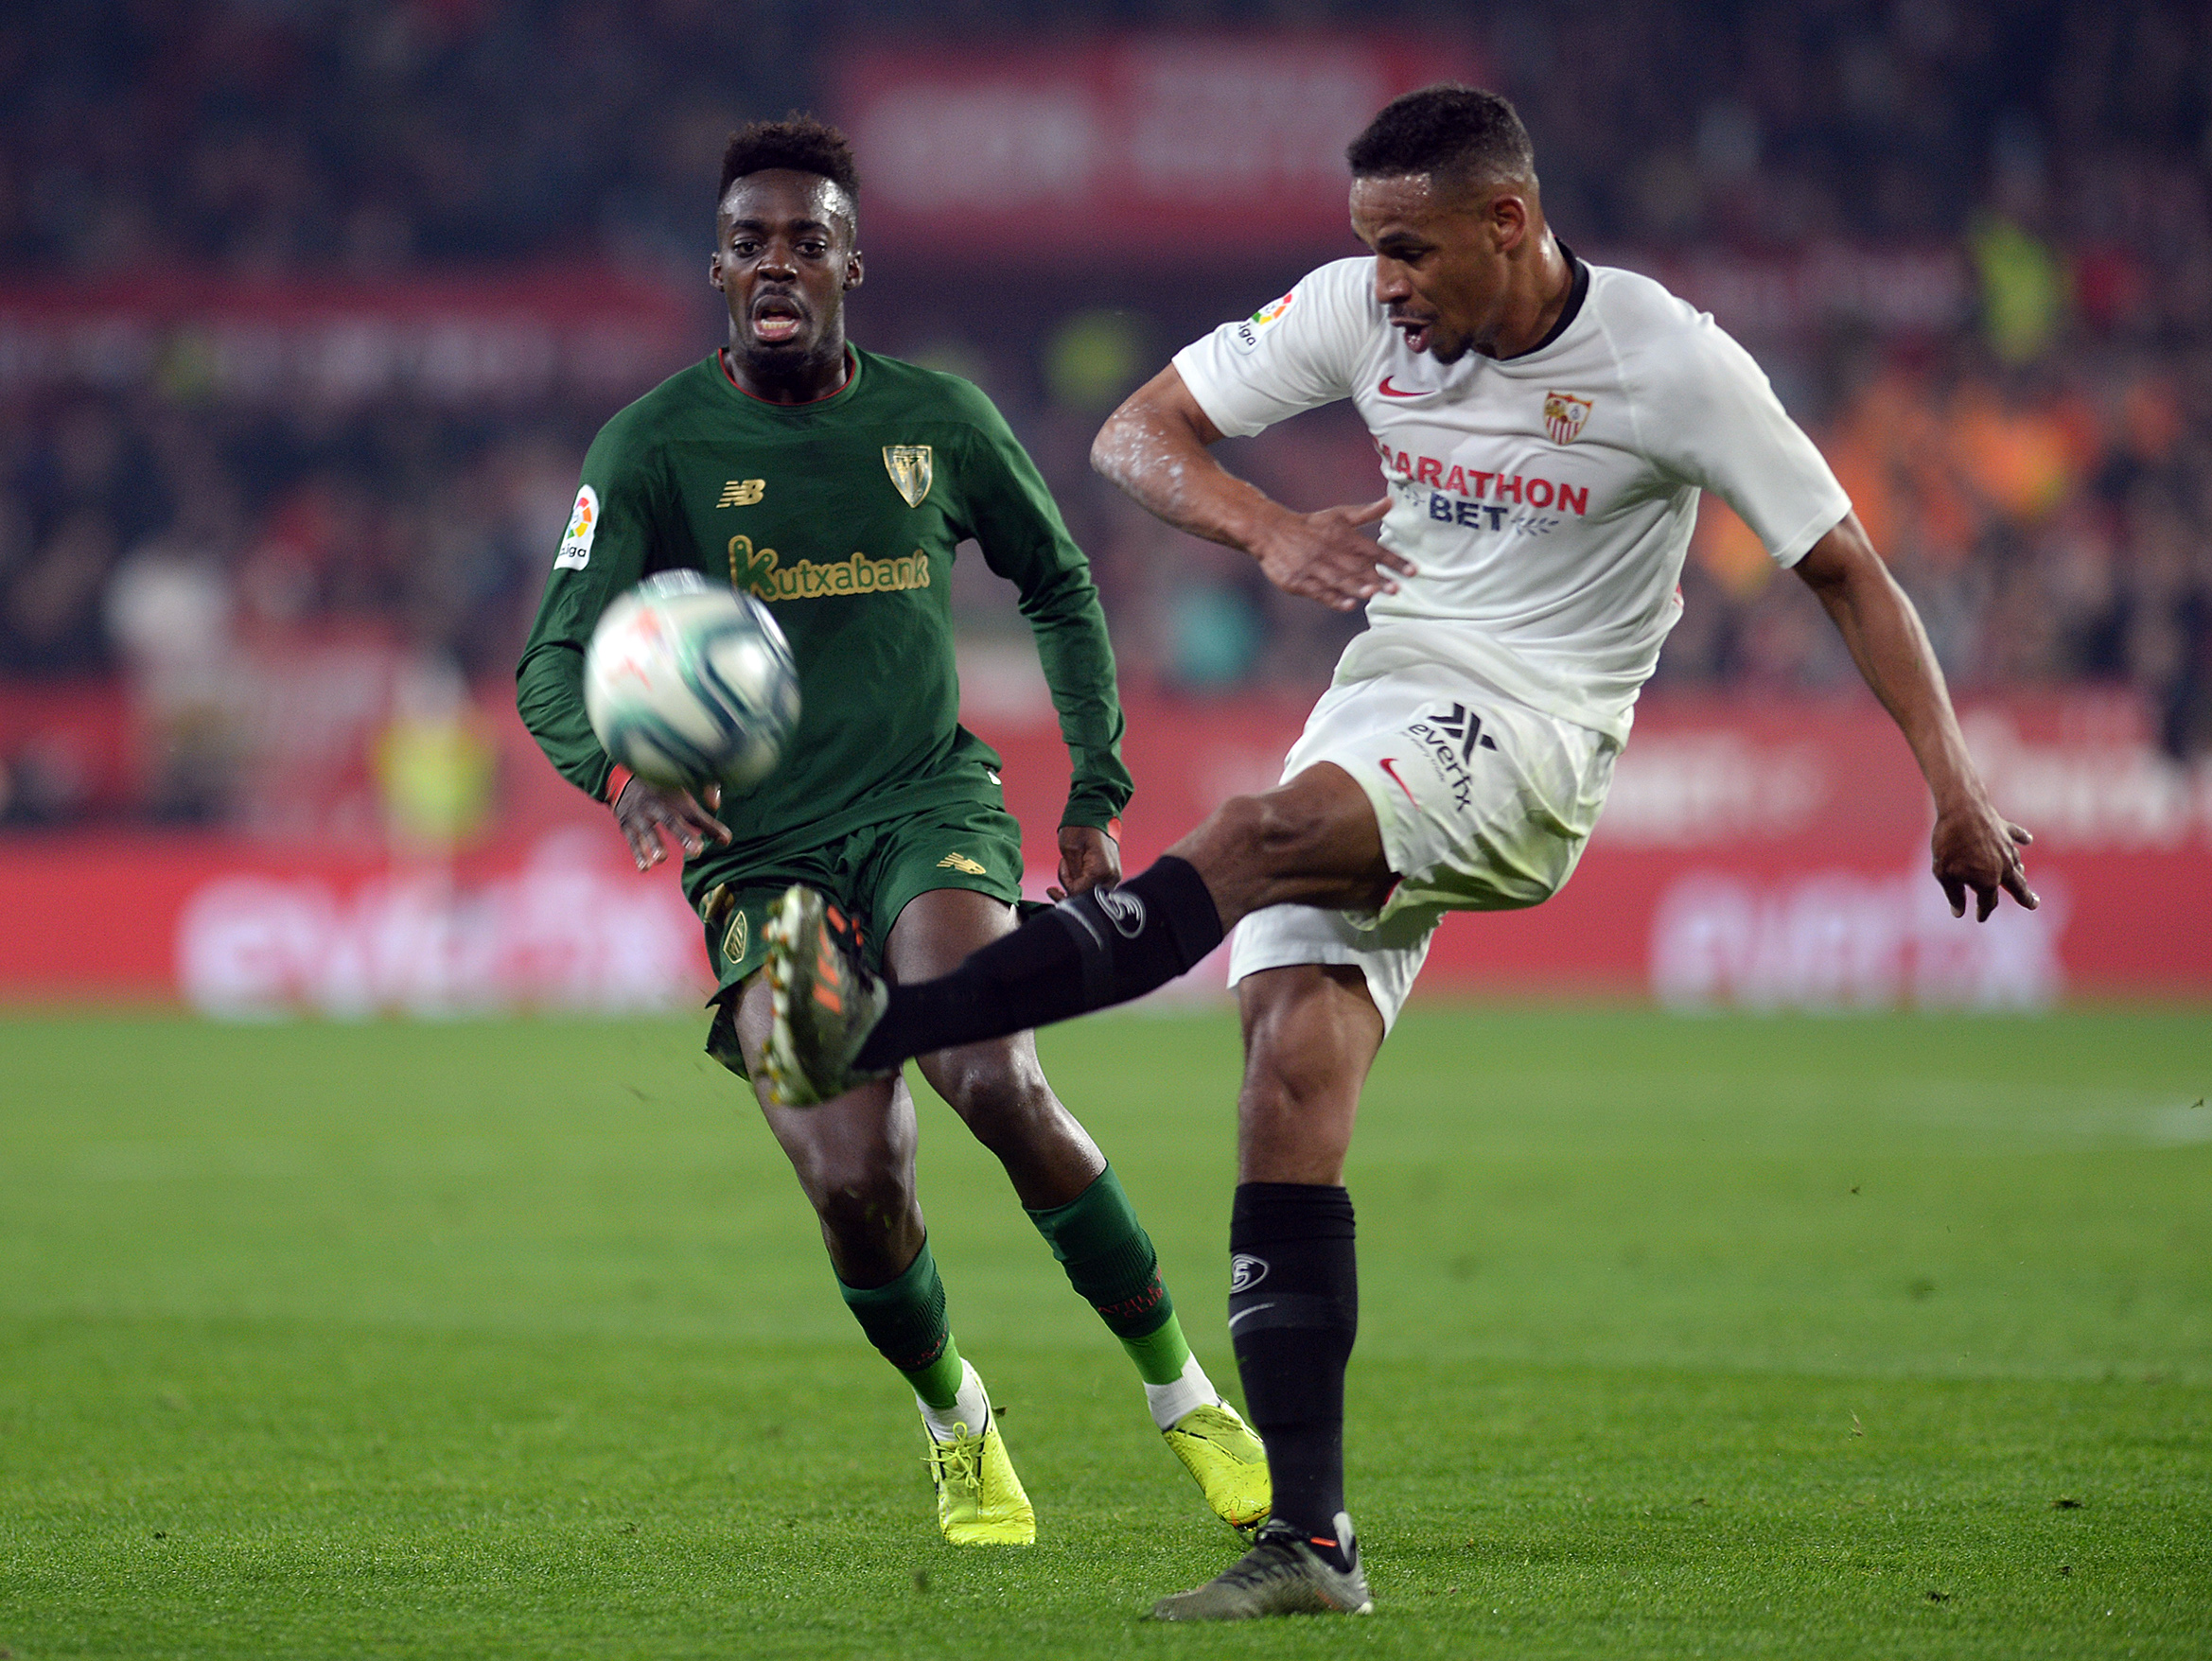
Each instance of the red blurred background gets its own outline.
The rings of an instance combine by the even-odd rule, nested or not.
[[[2038,1006],[2065,997],[2212,995],[2212,27],[2197,7],[2062,0],[1996,14],[1933,4],[1633,7],[1501,7],[1466,20],[1411,6],[1032,6],[950,11],[923,31],[888,7],[447,0],[368,9],[30,0],[0,19],[0,61],[20,91],[0,115],[0,997],[178,997],[214,1011],[655,1006],[693,996],[705,966],[674,883],[631,873],[604,813],[555,779],[512,717],[510,669],[594,428],[718,337],[703,276],[715,160],[736,121],[809,105],[850,125],[865,176],[856,339],[977,378],[1035,452],[1099,575],[1131,707],[1129,855],[1146,859],[1230,791],[1265,783],[1354,625],[1271,590],[1241,557],[1167,532],[1093,479],[1082,460],[1099,418],[1183,341],[1347,253],[1341,146],[1393,92],[1452,75],[1497,84],[1531,123],[1553,223],[1584,254],[1654,272],[1740,335],[1826,451],[1926,620],[2001,804],[2034,830],[2042,913],[1957,927],[1925,877],[1926,806],[1907,759],[1812,602],[1710,500],[1685,580],[1686,604],[1586,862],[1562,898],[1530,914],[1452,919],[1423,983],[1431,991],[1621,994],[1694,1005]],[[1066,770],[1011,595],[969,559],[955,585],[970,723],[999,745],[1041,869]],[[1230,464],[1303,507],[1373,495],[1373,452],[1341,409],[1226,446]]]

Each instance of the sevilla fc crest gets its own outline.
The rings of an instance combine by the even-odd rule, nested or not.
[[[902,497],[910,507],[919,507],[929,494],[933,481],[933,453],[930,445],[914,446],[885,446],[882,452],[888,475]]]
[[[1563,446],[1573,442],[1581,433],[1593,406],[1592,400],[1555,391],[1547,393],[1543,408],[1543,416],[1548,434],[1553,442]]]

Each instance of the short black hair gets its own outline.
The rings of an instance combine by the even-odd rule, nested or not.
[[[1536,177],[1531,137],[1509,101],[1498,94],[1456,83],[1442,83],[1402,95],[1384,107],[1346,149],[1347,160],[1355,177],[1438,174],[1490,181]]]
[[[836,184],[856,212],[859,180],[850,142],[838,129],[809,114],[795,111],[781,121],[752,121],[731,134],[724,152],[717,203],[727,195],[733,181],[751,173],[771,169],[787,169],[816,174]]]

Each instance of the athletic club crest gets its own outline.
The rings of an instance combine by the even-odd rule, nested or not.
[[[930,445],[913,446],[885,446],[882,452],[887,470],[894,485],[910,507],[919,507],[929,494],[933,481],[933,453]]]
[[[1548,434],[1554,443],[1564,446],[1574,441],[1583,429],[1593,406],[1592,400],[1555,391],[1547,392],[1543,408],[1543,416]]]

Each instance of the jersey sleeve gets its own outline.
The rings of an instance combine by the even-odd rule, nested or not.
[[[1792,567],[1852,509],[1850,499],[1814,443],[1786,412],[1756,360],[1707,315],[1700,315],[1651,355],[1644,368],[1639,423],[1646,448],[1663,473],[1721,497],[1754,532],[1778,566]]]
[[[593,629],[609,603],[641,580],[650,568],[657,497],[651,457],[631,441],[628,423],[619,414],[596,438],[584,462],[580,485],[518,670],[518,708],[522,720],[558,772],[593,797],[603,797],[612,764],[589,726],[582,693],[584,654]]]
[[[1361,362],[1374,343],[1378,318],[1369,278],[1370,261],[1351,258],[1321,268],[1249,318],[1226,323],[1175,354],[1173,364],[1210,421],[1225,435],[1248,436],[1290,416],[1351,394]]]
[[[1071,761],[1070,795],[1060,823],[1110,829],[1128,803],[1133,788],[1120,750],[1125,723],[1118,698],[1115,661],[1103,613],[1086,556],[1075,544],[1041,475],[998,411],[980,392],[963,384],[961,397],[968,422],[961,484],[964,521],[957,528],[977,541],[992,570],[1016,585],[1021,611],[1030,624]]]

